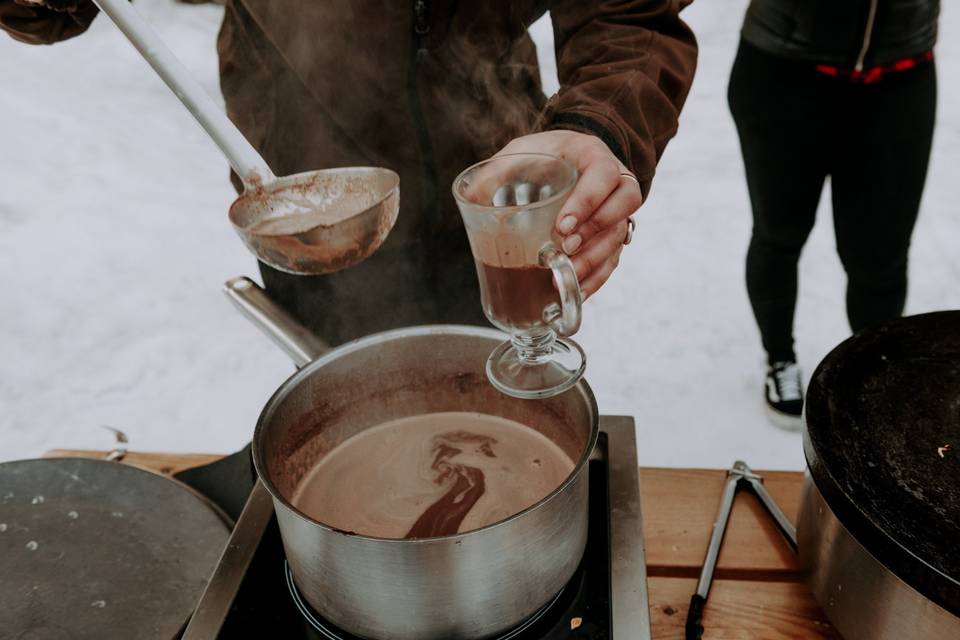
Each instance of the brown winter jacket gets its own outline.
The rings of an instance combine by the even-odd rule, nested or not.
[[[228,0],[218,43],[222,88],[229,114],[278,175],[332,166],[371,165],[390,167],[401,175],[401,214],[384,248],[362,265],[331,276],[308,278],[281,274],[262,267],[266,286],[295,314],[333,343],[385,328],[425,322],[483,322],[472,261],[449,188],[458,171],[494,153],[513,137],[537,130],[563,128],[597,135],[636,173],[647,195],[659,156],[677,129],[678,115],[692,81],[696,60],[696,40],[677,14],[690,0],[524,0],[476,2],[449,0],[334,0],[315,2],[288,0]],[[78,12],[59,13],[0,0],[0,26],[20,40],[45,44],[81,33],[94,15],[89,2],[80,0]],[[525,28],[549,9],[553,22],[560,91],[548,100],[541,90],[535,48]]]

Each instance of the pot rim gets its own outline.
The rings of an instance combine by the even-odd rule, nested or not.
[[[575,482],[587,465],[599,439],[599,413],[595,397],[585,379],[581,379],[575,386],[565,393],[580,392],[587,402],[591,413],[591,428],[584,450],[568,477],[543,498],[529,507],[506,518],[477,529],[449,535],[410,539],[400,538],[386,538],[342,531],[310,517],[291,504],[279,491],[265,472],[266,468],[261,452],[268,425],[275,410],[292,391],[314,372],[331,362],[374,344],[387,342],[398,338],[437,335],[458,335],[474,337],[488,337],[499,341],[507,338],[506,334],[493,329],[463,325],[431,325],[407,327],[380,332],[350,341],[325,353],[301,368],[284,381],[271,396],[260,413],[254,433],[252,452],[254,467],[261,482],[276,503],[281,504],[299,519],[333,533],[357,539],[386,543],[420,544],[462,539],[507,525],[531,512],[543,507]]]

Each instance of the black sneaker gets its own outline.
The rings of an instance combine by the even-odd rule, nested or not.
[[[802,427],[801,418],[803,406],[803,395],[801,371],[795,361],[775,362],[768,370],[766,380],[765,396],[769,416],[774,425],[790,431],[799,431]]]

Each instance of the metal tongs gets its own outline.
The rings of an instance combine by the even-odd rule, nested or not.
[[[727,473],[728,477],[707,551],[696,592],[691,598],[685,629],[686,640],[700,640],[703,634],[702,617],[707,598],[712,584],[713,576],[734,501],[738,490],[745,489],[752,491],[772,518],[795,554],[797,550],[796,529],[769,494],[763,484],[761,476],[753,472],[745,462],[737,461]]]

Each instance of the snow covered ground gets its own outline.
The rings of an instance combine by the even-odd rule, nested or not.
[[[87,35],[54,47],[29,47],[0,36],[0,311],[0,460],[36,456],[51,447],[109,448],[113,440],[102,424],[124,430],[136,449],[229,452],[249,440],[261,404],[292,369],[286,358],[234,312],[218,290],[234,274],[256,274],[255,264],[227,225],[226,210],[233,196],[224,159],[108,21],[100,17]],[[743,285],[743,259],[749,232],[749,208],[735,134],[725,103],[726,86],[745,0],[697,1],[685,14],[701,40],[700,68],[678,135],[667,150],[650,201],[640,211],[638,236],[609,285],[588,304],[580,339],[589,354],[588,376],[603,412],[635,415],[640,432],[639,457],[644,465],[725,467],[739,457],[760,468],[802,468],[800,437],[769,427],[761,408],[762,357]],[[941,84],[939,120],[927,189],[913,247],[908,312],[960,307],[960,183],[956,174],[960,159],[960,9],[946,2],[938,51]],[[803,258],[797,334],[799,353],[807,373],[848,331],[843,312],[843,274],[835,254],[829,208],[825,207]],[[210,92],[217,95],[215,39],[221,8],[175,4],[170,0],[140,0],[136,4]],[[550,30],[543,22],[534,28],[538,43],[549,47]]]

